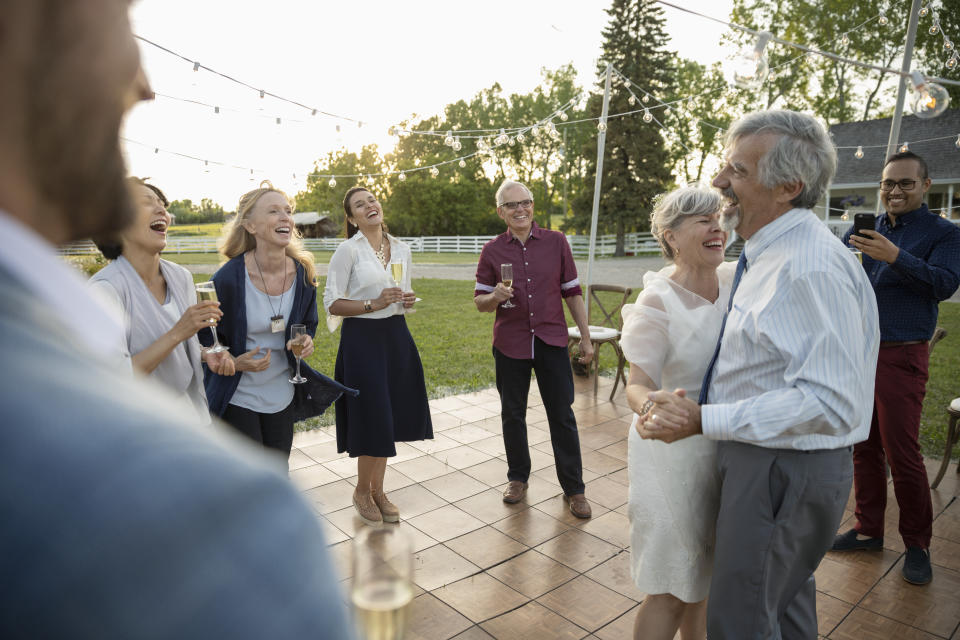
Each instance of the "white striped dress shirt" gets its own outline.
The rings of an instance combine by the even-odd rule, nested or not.
[[[837,449],[865,440],[869,434],[880,329],[875,296],[865,272],[854,256],[809,209],[793,209],[757,231],[744,245],[748,266],[733,299],[709,393],[710,404],[703,405],[701,419],[704,434],[712,439],[739,441],[764,447],[806,450]]]

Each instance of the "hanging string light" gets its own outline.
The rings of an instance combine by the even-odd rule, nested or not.
[[[729,68],[733,84],[743,89],[752,90],[758,89],[766,79],[769,72],[769,66],[764,51],[772,36],[770,32],[763,31],[759,34],[758,39],[752,51],[737,56]]]
[[[456,136],[451,146],[454,151],[460,151],[462,148],[462,144],[460,140],[459,136]]]
[[[600,119],[602,120],[598,123],[597,128],[599,132],[605,132],[607,129],[607,125],[605,121],[605,120]]]
[[[406,181],[406,176],[405,172],[401,171],[398,176],[398,178],[401,182]]]
[[[858,146],[856,151],[854,154],[855,158],[859,160],[863,158],[864,154],[862,146]]]
[[[841,36],[840,41],[840,45],[843,47],[848,47],[850,44],[850,38],[848,34],[849,33],[845,33]]]
[[[918,118],[927,119],[936,117],[945,111],[949,104],[950,97],[945,88],[938,84],[927,81],[923,74],[918,71],[913,71],[910,76],[911,84],[913,85],[914,93],[910,100],[910,105],[913,112]]]
[[[432,166],[429,171],[430,175],[434,178],[437,178],[439,174],[439,170],[436,166]]]
[[[880,26],[887,26],[889,22],[889,20],[883,11],[881,11],[878,16],[877,21]]]
[[[644,113],[642,117],[642,118],[645,123],[649,123],[653,120],[653,116],[650,112],[649,108],[644,108]]]
[[[909,143],[907,142],[903,142],[899,148],[899,150],[901,153],[909,151]]]
[[[449,146],[453,146],[454,141],[454,137],[452,135],[452,131],[447,131],[447,132],[444,138],[444,145]]]
[[[634,106],[636,104],[636,100],[635,96],[631,93],[631,94],[628,98],[628,103],[630,106]]]
[[[331,177],[328,182],[328,186],[331,188],[335,188],[337,183],[334,177]]]
[[[458,164],[460,168],[464,168],[466,167],[466,163],[464,159],[460,159],[458,163]]]

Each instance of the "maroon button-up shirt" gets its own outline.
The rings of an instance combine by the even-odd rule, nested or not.
[[[527,242],[523,245],[509,230],[490,241],[483,247],[477,268],[475,296],[492,292],[501,280],[500,265],[506,263],[513,264],[513,308],[497,307],[493,333],[493,345],[506,356],[517,359],[533,359],[534,338],[540,338],[544,343],[555,346],[567,346],[568,332],[561,299],[582,294],[571,249],[564,235],[559,232],[542,229],[533,223]]]

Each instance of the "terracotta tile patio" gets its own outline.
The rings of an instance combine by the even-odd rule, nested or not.
[[[534,384],[531,390],[529,419],[533,473],[525,502],[507,506],[500,499],[506,475],[495,388],[431,401],[436,435],[434,441],[401,445],[387,472],[385,486],[404,517],[400,524],[413,538],[416,592],[407,636],[408,640],[550,639],[630,639],[636,607],[645,595],[633,586],[629,571],[629,528],[627,514],[626,434],[632,417],[622,391],[608,403],[610,380],[601,379],[599,393],[594,397],[592,380],[578,379],[574,408],[579,422],[587,496],[593,507],[593,520],[577,520],[566,510],[556,478],[545,415]],[[896,501],[889,486],[886,547],[882,552],[851,554],[829,553],[817,571],[819,631],[822,637],[864,640],[960,639],[960,479],[953,464],[933,496],[935,520],[931,552],[935,574],[932,584],[919,588],[902,581],[903,547],[896,532]],[[296,435],[290,464],[292,480],[314,507],[345,585],[350,581],[350,540],[362,526],[351,505],[356,463],[337,454],[332,427]],[[840,529],[848,529],[852,518],[852,497]],[[940,463],[930,459],[926,465],[932,478]]]

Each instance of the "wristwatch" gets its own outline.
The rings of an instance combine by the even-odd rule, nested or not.
[[[363,301],[364,311],[368,312],[372,311],[372,301],[368,299]]]

